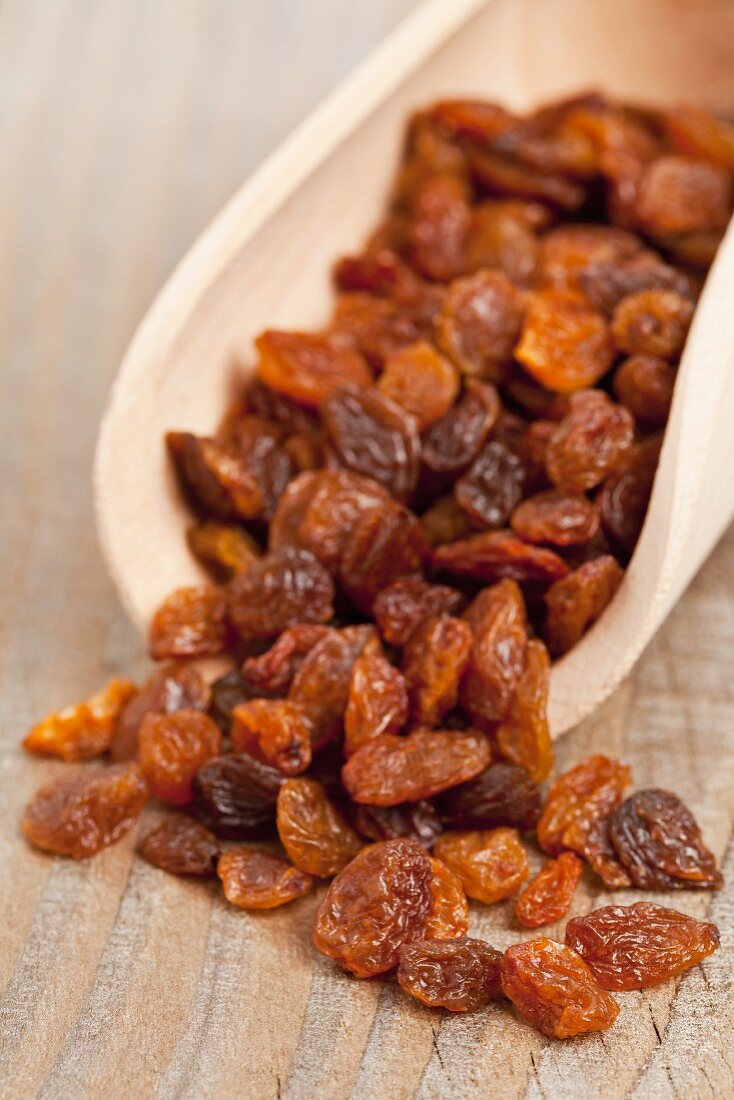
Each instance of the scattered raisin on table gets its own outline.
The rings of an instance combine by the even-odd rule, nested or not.
[[[397,980],[402,989],[426,1005],[458,1012],[471,1012],[482,1008],[501,993],[500,968],[501,953],[484,941],[468,937],[446,940],[425,939],[401,948],[400,962],[397,972]]]
[[[150,656],[155,660],[185,659],[195,657],[216,656],[225,650],[230,632],[227,620],[227,604],[224,591],[212,585],[202,585],[179,589],[170,595],[157,611],[151,623],[149,637]]]
[[[282,859],[263,849],[241,844],[228,850],[219,857],[216,870],[221,881],[226,899],[232,904],[243,909],[268,909],[277,907],[303,896],[312,889],[314,880],[311,876]]]
[[[148,713],[173,713],[179,710],[205,710],[213,705],[217,689],[216,682],[209,688],[201,674],[193,665],[181,664],[168,664],[156,669],[142,687],[125,702],[116,721],[109,747],[110,757],[115,763],[133,759],[137,756],[139,730],[143,720]]]
[[[329,799],[320,783],[305,777],[288,778],[281,786],[277,797],[277,826],[280,839],[289,857],[296,867],[317,877],[330,877],[338,873],[361,850],[362,842]]]
[[[166,818],[153,827],[144,837],[138,849],[143,858],[154,866],[175,875],[207,876],[213,874],[219,854],[219,846],[213,834],[204,825],[182,815]]]
[[[169,714],[148,713],[140,727],[138,758],[140,767],[151,794],[158,798],[175,806],[185,805],[193,799],[193,782],[199,767],[218,756],[221,749],[221,731],[211,718],[199,711],[184,710]]]
[[[488,831],[448,832],[438,839],[433,850],[436,858],[446,863],[461,881],[468,896],[488,904],[514,895],[529,874],[529,866],[526,852],[515,829],[504,827],[499,827]]]
[[[556,855],[566,847],[566,832],[580,820],[587,820],[608,816],[620,803],[631,780],[631,772],[627,765],[601,755],[595,755],[586,759],[557,778],[551,786],[537,826],[538,841],[542,849],[550,855]]]
[[[465,935],[469,927],[469,908],[466,894],[460,879],[448,866],[439,859],[431,858],[431,876],[430,885],[431,902],[425,925],[425,935],[427,939],[454,939]]]
[[[32,754],[55,756],[68,761],[89,760],[101,755],[110,748],[121,716],[136,691],[135,685],[129,680],[113,679],[101,690],[83,702],[48,715],[30,730],[23,741],[23,747]]]
[[[309,728],[296,705],[282,699],[251,699],[234,707],[230,736],[234,750],[248,752],[287,775],[295,775],[306,770],[311,762],[312,754]]]
[[[567,912],[571,904],[575,889],[583,868],[581,860],[571,852],[562,852],[559,856],[546,862],[535,877],[521,893],[515,905],[515,915],[520,925],[527,928],[537,928],[561,919]]]
[[[247,753],[227,753],[213,759],[199,767],[193,781],[193,812],[218,837],[234,840],[267,837],[275,833],[276,806],[278,791],[285,778],[281,772],[253,758]]]
[[[533,782],[524,768],[516,765],[499,762],[491,765],[475,778],[450,789],[438,797],[437,804],[439,811],[447,823],[458,829],[487,829],[502,825],[512,826],[522,831],[528,831],[535,827],[540,816],[541,804],[541,794],[539,786]]]

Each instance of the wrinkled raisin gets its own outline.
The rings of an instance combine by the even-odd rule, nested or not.
[[[312,648],[296,674],[289,692],[289,701],[296,705],[309,730],[312,747],[315,752],[339,738],[342,731],[354,664],[368,643],[375,638],[374,628],[367,626],[354,626],[338,631],[332,631]]]
[[[442,418],[435,422],[424,437],[422,453],[423,462],[428,469],[438,475],[455,475],[464,471],[477,458],[500,414],[500,400],[496,389],[492,384],[470,379],[461,398]]]
[[[481,591],[464,614],[474,638],[461,687],[461,704],[470,717],[478,723],[494,722],[504,716],[509,706],[512,692],[524,668],[527,634],[525,604],[519,586],[513,580],[505,580]]]
[[[226,601],[224,591],[210,584],[177,589],[164,601],[155,614],[150,625],[149,636],[149,652],[152,660],[165,660],[219,655],[226,647],[229,639]]]
[[[367,388],[372,382],[372,375],[362,355],[345,344],[328,336],[268,330],[255,341],[260,358],[258,369],[260,379],[275,392],[309,407],[317,407],[335,390],[347,384]]]
[[[145,836],[139,846],[140,855],[154,866],[174,875],[207,876],[213,874],[219,854],[219,847],[213,834],[203,825],[184,816],[167,817],[153,827]]]
[[[536,876],[521,893],[515,904],[515,916],[521,926],[528,928],[536,928],[560,920],[567,912],[571,904],[574,892],[583,867],[581,860],[571,852],[563,852],[557,857],[546,862]]]
[[[614,376],[614,390],[621,404],[628,408],[638,422],[651,427],[661,427],[666,423],[672,399],[675,377],[675,372],[665,360],[652,356],[634,355],[624,361],[617,369]]]
[[[586,496],[561,489],[545,491],[527,498],[515,508],[511,518],[511,525],[516,534],[526,542],[564,547],[588,542],[598,532],[600,521],[599,509]]]
[[[372,508],[363,515],[354,528],[352,537],[343,555],[340,572],[342,586],[358,608],[366,613],[370,613],[375,599],[379,592],[397,580],[410,577],[420,579],[429,553],[429,548],[420,521],[411,511],[393,502]]]
[[[431,802],[422,800],[415,802],[408,802],[392,806],[377,806],[357,803],[353,803],[351,817],[355,829],[363,836],[372,840],[383,840],[401,837],[407,837],[417,840],[423,847],[430,849],[442,830],[441,822]]]
[[[590,390],[572,395],[570,409],[549,440],[546,452],[546,464],[549,476],[556,485],[572,492],[582,492],[596,486],[618,466],[632,442],[634,425],[633,418],[625,407],[611,402],[603,391]]]
[[[438,839],[434,847],[434,856],[448,865],[461,881],[468,896],[488,905],[514,895],[529,874],[529,865],[526,853],[514,828],[499,827],[488,831],[448,832]]]
[[[326,623],[333,615],[334,586],[331,578],[324,568],[309,551],[285,546],[264,557],[249,570],[232,581],[227,592],[227,603],[231,619],[240,636],[246,640],[274,638],[288,627],[303,623]]]
[[[593,385],[606,373],[613,361],[613,348],[608,324],[603,315],[590,306],[583,296],[569,291],[546,290],[536,292],[531,299],[525,317],[520,341],[515,350],[515,356],[532,377],[548,389],[564,394]]]
[[[23,741],[23,747],[30,753],[55,756],[68,761],[89,760],[104,753],[110,747],[120,715],[129,701],[137,691],[132,681],[113,679],[104,688],[81,703],[69,706],[58,712],[51,713],[30,730]]]
[[[274,833],[277,795],[284,778],[281,772],[256,760],[247,753],[229,753],[210,761],[198,768],[193,784],[193,809],[197,817],[218,836],[227,839],[240,839],[265,837]]]
[[[523,314],[523,300],[518,288],[500,271],[480,271],[475,274],[454,281],[450,286],[442,309],[438,332],[438,344],[464,375],[483,377],[495,381],[501,376],[501,367],[511,358],[520,333]]]
[[[503,442],[497,439],[489,442],[467,472],[456,483],[454,491],[456,499],[472,520],[482,526],[497,528],[506,526],[513,510],[521,499],[527,472],[522,457]]]
[[[532,780],[539,782],[547,777],[553,765],[553,752],[547,716],[547,705],[550,677],[550,659],[545,645],[537,639],[531,639],[526,646],[524,668],[512,691],[507,712],[495,731],[496,744],[502,756],[511,762],[525,768]]]
[[[425,1005],[461,1012],[477,1011],[501,993],[500,968],[501,953],[483,941],[466,937],[449,940],[422,940],[402,948],[397,975],[398,985]]]
[[[330,877],[338,873],[361,849],[363,844],[329,799],[320,783],[305,777],[286,779],[279,789],[277,804],[277,826],[280,839],[290,859],[297,868],[317,877]]]
[[[465,600],[464,594],[446,585],[436,585],[414,578],[407,578],[395,582],[380,592],[374,601],[372,611],[380,632],[387,643],[402,648],[421,622],[432,616],[451,615],[460,610]]]
[[[218,755],[221,747],[221,732],[213,719],[198,711],[185,710],[170,714],[148,713],[140,726],[138,760],[151,794],[175,806],[185,805],[193,799],[192,784],[198,769],[209,760]]]
[[[314,880],[310,875],[292,866],[284,860],[264,850],[248,846],[239,846],[228,850],[220,856],[217,865],[217,874],[222,882],[225,897],[231,904],[244,909],[271,909],[287,903],[306,894],[312,889]]]
[[[547,610],[545,624],[545,635],[550,651],[556,656],[561,656],[576,644],[590,625],[596,621],[610,602],[621,582],[624,573],[611,555],[604,555],[586,562],[566,577],[553,584],[544,595]]]
[[[642,290],[621,300],[614,312],[612,323],[612,333],[620,350],[630,355],[650,355],[670,360],[680,356],[694,310],[691,301],[672,290]]]
[[[540,788],[530,778],[524,768],[512,764],[499,763],[491,765],[476,777],[442,794],[437,800],[437,806],[444,819],[454,828],[467,830],[488,829],[501,825],[511,826],[526,831],[535,828],[540,815]]]
[[[455,367],[428,342],[422,341],[396,352],[388,360],[378,382],[378,388],[382,394],[402,408],[416,420],[419,430],[423,432],[448,412],[453,405],[459,390],[459,381]]]
[[[155,670],[140,690],[127,700],[120,713],[115,726],[110,745],[110,757],[115,763],[133,759],[137,756],[139,728],[147,713],[173,713],[179,710],[206,710],[210,700],[210,691],[200,673],[193,666],[170,664]],[[212,695],[216,686],[212,684]]]
[[[441,860],[430,858],[431,874],[430,887],[431,903],[426,919],[424,933],[426,938],[438,940],[455,939],[465,935],[469,927],[469,909],[467,897],[460,879]]]
[[[188,545],[195,556],[212,574],[215,580],[222,582],[239,573],[244,572],[259,558],[261,553],[257,544],[241,527],[208,520],[188,528],[187,534]]]
[[[294,775],[305,770],[311,762],[312,755],[309,728],[303,719],[299,707],[283,699],[252,699],[239,704],[234,708],[231,735],[234,750],[248,752],[287,775]]]
[[[439,616],[424,619],[414,630],[405,646],[402,669],[408,689],[410,717],[413,724],[430,727],[438,725],[442,719],[457,703],[461,678],[468,661],[473,639],[472,631],[468,623],[460,619]]]
[[[348,756],[363,744],[385,733],[394,734],[400,732],[408,718],[408,689],[404,678],[400,671],[391,664],[379,649],[367,648],[358,658],[353,668],[344,720],[345,735],[344,742],[344,755]]]
[[[313,647],[329,633],[329,628],[322,625],[305,623],[286,628],[268,650],[263,654],[249,658],[243,663],[242,675],[247,688],[257,694],[268,695],[282,695],[286,694],[298,670]]]
[[[569,570],[564,560],[551,550],[526,544],[516,537],[511,530],[483,532],[455,542],[437,547],[433,555],[434,564],[438,569],[488,582],[496,581],[502,578],[512,579],[519,582],[535,582],[549,584],[567,575]]]
[[[551,786],[537,829],[538,840],[543,850],[552,855],[558,854],[565,845],[565,831],[578,820],[605,817],[621,802],[625,790],[631,781],[631,772],[627,765],[600,755],[595,755],[586,759],[557,778]]]

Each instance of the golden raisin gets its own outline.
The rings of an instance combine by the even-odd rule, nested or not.
[[[136,692],[135,684],[127,680],[112,679],[104,688],[81,703],[67,707],[58,712],[49,714],[26,735],[22,745],[27,751],[35,754],[55,756],[68,761],[89,760],[106,752],[110,747],[118,720],[126,704]]]
[[[311,876],[265,850],[244,845],[229,849],[220,856],[217,865],[217,874],[221,881],[226,899],[238,908],[259,910],[275,908],[305,895],[312,889],[314,880]]]

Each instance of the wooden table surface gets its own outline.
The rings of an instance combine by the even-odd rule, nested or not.
[[[722,926],[722,950],[681,981],[648,992],[621,994],[622,1012],[613,1032],[570,1044],[551,1043],[516,1021],[503,1007],[462,1018],[429,1013],[387,983],[356,983],[314,957],[307,938],[314,897],[270,914],[250,915],[227,906],[213,886],[177,881],[133,858],[134,835],[87,864],[54,860],[26,848],[17,825],[24,801],[41,782],[65,768],[23,757],[16,745],[39,714],[87,694],[110,676],[144,671],[140,643],[127,623],[98,554],[91,507],[90,458],[106,392],[136,322],[171,267],[237,184],[290,128],[413,4],[412,0],[0,0],[0,1097],[390,1099],[495,1096],[505,1098],[734,1096],[734,884],[714,896],[676,895],[675,904],[696,915],[708,914]],[[632,763],[637,783],[677,789],[696,812],[734,883],[734,535],[730,531],[626,683],[590,722],[565,738],[559,748],[561,765],[594,750],[621,755]],[[503,904],[474,913],[475,930],[503,948],[516,934]],[[582,912],[597,901],[592,882],[584,883],[574,904]]]

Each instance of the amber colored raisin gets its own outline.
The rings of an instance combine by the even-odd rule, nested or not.
[[[147,802],[148,791],[139,769],[135,764],[119,764],[98,772],[83,772],[56,780],[38,790],[25,807],[22,824],[27,839],[38,848],[76,859],[87,858],[114,843],[132,827]]]
[[[404,347],[431,336],[433,327],[429,317],[423,316],[423,309],[413,307],[407,309],[405,304],[392,299],[378,298],[366,293],[339,294],[333,318],[333,327],[342,338],[349,340],[375,369],[380,369],[388,358]]]
[[[465,269],[469,274],[484,269],[495,269],[501,271],[515,284],[521,286],[529,285],[535,277],[538,265],[538,242],[532,227],[519,209],[520,204],[494,200],[487,200],[474,206],[465,248]]]
[[[500,969],[501,953],[482,940],[464,937],[458,939],[445,940],[427,939],[402,947],[396,980],[403,990],[430,1007],[439,1007],[456,1012],[472,1012],[482,1008],[501,993]]]
[[[620,350],[630,355],[649,355],[671,360],[677,358],[682,351],[694,309],[693,302],[672,290],[642,290],[621,300],[614,312],[612,323],[613,337]]]
[[[598,533],[600,522],[599,509],[585,495],[553,488],[527,498],[516,507],[511,517],[511,525],[516,534],[526,542],[564,547],[586,543]]]
[[[461,609],[465,601],[464,594],[446,585],[436,585],[414,578],[408,578],[395,582],[380,592],[373,603],[372,612],[381,634],[388,644],[399,647],[404,646],[415,629],[424,619],[438,615],[451,615]]]
[[[257,514],[250,518],[270,520],[275,512],[278,501],[294,472],[292,463],[283,445],[283,428],[261,417],[249,413],[236,418],[227,428],[228,442],[241,460],[256,485],[260,500]]]
[[[417,277],[393,249],[384,247],[376,250],[369,249],[360,255],[342,257],[335,266],[333,274],[335,284],[338,289],[346,291],[365,291],[372,294],[391,296],[402,291],[407,294],[413,292],[418,281]]]
[[[239,704],[234,708],[231,735],[234,750],[248,752],[287,775],[295,775],[305,770],[311,762],[312,755],[309,728],[302,718],[299,708],[285,699],[252,699]]]
[[[408,690],[410,717],[413,725],[437,726],[443,717],[456,706],[461,678],[468,662],[473,640],[472,630],[466,621],[446,616],[425,618],[414,630],[405,646],[402,668]]]
[[[314,876],[329,877],[337,874],[361,850],[362,842],[328,798],[322,785],[313,779],[299,777],[286,780],[280,787],[277,803],[277,826],[280,839],[290,859],[296,867]]]
[[[557,855],[565,847],[565,831],[579,819],[589,819],[606,816],[621,802],[625,790],[631,782],[631,772],[627,765],[600,755],[594,755],[586,759],[557,778],[551,787],[537,827],[538,840],[542,849],[550,855]]]
[[[407,736],[384,735],[365,744],[352,755],[342,770],[343,783],[353,800],[380,806],[393,806],[405,801],[416,801],[431,797],[478,774],[490,763],[490,748],[488,738],[474,731],[435,730],[417,730]]]
[[[184,710],[171,714],[149,713],[142,722],[139,733],[138,761],[150,791],[155,797],[176,806],[185,805],[193,799],[192,784],[198,769],[208,761],[219,754],[221,747],[221,733],[214,720],[199,711]]]
[[[327,336],[304,333],[267,330],[255,342],[260,357],[258,369],[260,379],[277,393],[309,407],[317,407],[335,390],[347,384],[365,388],[372,384],[372,375],[362,355],[342,342]]]
[[[397,734],[406,723],[408,715],[408,689],[402,673],[390,663],[380,650],[368,648],[358,658],[353,668],[344,720],[344,756],[348,756],[363,744],[385,733]]]
[[[630,449],[620,469],[605,481],[601,493],[601,516],[604,529],[618,551],[627,557],[632,553],[642,529],[652,491],[661,441],[660,436],[650,436]]]
[[[442,830],[441,822],[431,802],[423,800],[386,807],[353,803],[351,811],[351,820],[356,830],[363,836],[372,840],[382,840],[400,837],[409,837],[416,840],[425,848],[430,849]]]
[[[240,703],[250,698],[251,694],[246,685],[239,670],[231,670],[214,680],[211,686],[211,697],[208,709],[208,713],[217,723],[224,734],[228,736],[231,725],[233,709]]]
[[[171,874],[180,875],[205,876],[213,874],[219,854],[219,846],[213,834],[199,823],[182,815],[163,819],[145,835],[138,848],[140,854],[147,862]]]
[[[645,251],[620,262],[599,260],[591,263],[579,273],[580,288],[591,303],[609,317],[623,298],[647,290],[673,290],[685,297],[691,298],[695,296],[691,281],[680,269],[667,264],[654,252]]]
[[[430,428],[423,440],[422,459],[428,470],[439,475],[456,475],[465,471],[478,456],[499,416],[501,408],[499,396],[493,384],[470,379],[460,400],[439,420]]]
[[[569,910],[575,889],[582,872],[583,864],[577,856],[570,852],[564,852],[554,859],[548,860],[519,896],[515,904],[515,916],[520,925],[527,928],[536,928],[560,920]]]
[[[653,161],[646,169],[641,179],[635,210],[635,215],[643,231],[656,239],[725,227],[731,215],[734,195],[730,170],[691,157],[665,156]]]
[[[582,295],[570,291],[544,290],[535,293],[531,298],[524,320],[520,341],[515,350],[515,356],[532,377],[548,389],[563,394],[594,385],[607,371],[612,364],[614,353],[608,324],[604,316],[592,307]]]
[[[511,826],[526,831],[534,828],[539,820],[541,799],[539,786],[531,780],[524,768],[512,764],[494,763],[473,779],[447,791],[437,799],[437,807],[444,820],[453,828],[469,830],[488,829],[501,825]]]
[[[194,657],[217,656],[226,648],[229,638],[226,601],[224,591],[212,585],[179,588],[166,598],[153,617],[149,631],[149,653],[153,660],[181,659]]]
[[[616,855],[609,834],[609,816],[600,815],[580,816],[565,828],[563,835],[563,845],[581,856],[601,879],[607,889],[622,889],[632,885],[630,878]]]
[[[365,513],[355,526],[351,539],[344,552],[340,570],[340,581],[345,591],[360,610],[370,614],[375,598],[380,591],[400,578],[421,578],[429,553],[429,548],[421,523],[412,512],[396,503],[375,506]]]
[[[417,421],[397,403],[375,388],[363,390],[344,388],[334,391],[321,405],[321,414],[331,443],[342,465],[357,473],[370,478],[387,488],[398,498],[405,498],[414,490],[418,478],[421,448]]]
[[[547,705],[550,677],[550,659],[545,645],[537,639],[530,639],[525,652],[525,667],[512,692],[507,713],[500,722],[494,734],[499,751],[504,758],[525,768],[532,780],[539,782],[547,777],[553,765],[553,752],[547,716]]]
[[[542,584],[549,584],[567,575],[569,570],[563,559],[549,549],[530,545],[517,538],[511,530],[485,531],[457,542],[437,547],[433,555],[434,564],[438,569],[492,583],[504,578],[522,583],[536,582]]]
[[[260,838],[271,835],[275,829],[276,803],[278,791],[284,779],[282,773],[256,760],[247,753],[229,753],[209,761],[198,769],[193,784],[193,809],[197,817],[219,837],[230,839]]]
[[[569,224],[554,228],[542,238],[540,245],[541,272],[540,276],[542,284],[559,289],[579,290],[584,288],[580,284],[580,278],[589,265],[601,261],[619,262],[641,252],[644,246],[640,238],[629,232],[614,226],[589,224]]]
[[[139,728],[147,713],[173,713],[179,710],[206,710],[210,700],[210,691],[198,670],[194,666],[170,664],[156,669],[142,687],[125,702],[117,719],[109,748],[111,761],[118,762],[134,759],[137,754]]]
[[[422,937],[431,902],[431,862],[422,847],[413,839],[397,838],[376,843],[362,850],[333,880],[315,915],[312,941],[318,950],[358,977],[368,977],[389,971],[398,964],[401,947]]]
[[[427,341],[420,341],[394,353],[387,361],[377,384],[380,392],[415,418],[421,432],[426,430],[449,411],[458,395],[459,381],[455,367]]]
[[[500,967],[503,992],[512,1002],[520,1016],[529,1024],[550,1038],[564,1039],[587,1033],[607,1030],[615,1021],[619,1012],[618,1003],[598,983],[592,972],[578,954],[567,946],[540,936],[536,939],[512,945],[505,951]]]
[[[310,550],[334,576],[338,573],[344,551],[351,539],[352,533],[359,520],[368,510],[385,503],[392,504],[388,490],[370,478],[363,477],[349,470],[336,469],[320,471],[316,478],[307,507],[294,535],[298,543]]]
[[[701,889],[720,888],[723,880],[714,855],[703,843],[700,827],[686,805],[673,793],[658,789],[636,791],[619,806],[610,817],[609,834],[616,853],[635,886],[647,889]]]
[[[529,865],[526,853],[514,828],[499,827],[488,831],[451,832],[443,834],[434,845],[434,856],[446,864],[460,879],[468,896],[488,905],[515,894],[529,874]]]
[[[23,740],[23,747],[30,753],[53,756],[69,761],[89,760],[106,752],[110,746],[119,717],[126,704],[136,694],[136,686],[129,680],[113,679],[101,690],[83,702],[50,714],[32,728]]]
[[[226,899],[238,908],[259,910],[275,908],[305,895],[312,889],[314,881],[310,875],[294,867],[284,860],[262,849],[244,845],[229,849],[220,856],[217,865],[217,874],[221,881]]]
[[[354,665],[367,644],[376,637],[374,628],[365,625],[349,627],[339,631],[333,630],[311,649],[295,676],[289,692],[289,701],[297,706],[309,730],[312,747],[316,751],[337,740],[342,732]]]
[[[453,495],[441,497],[424,512],[421,517],[421,525],[431,547],[455,541],[465,537],[473,532],[475,528],[469,516],[458,503]]]
[[[615,393],[618,399],[633,415],[638,422],[649,427],[661,427],[666,423],[672,400],[675,378],[675,372],[665,360],[653,356],[635,355],[623,361],[615,372],[613,384]]]
[[[521,500],[527,472],[521,456],[500,439],[494,439],[487,444],[469,469],[455,484],[454,493],[459,504],[478,525],[493,528],[499,528],[507,525],[513,510]]]
[[[617,905],[604,906],[568,922],[565,937],[567,945],[578,953],[603,987],[609,990],[626,990],[650,988],[696,965],[717,950],[720,944],[719,931],[715,924],[701,921],[672,909],[650,902],[639,902],[629,906]]]
[[[268,546],[270,550],[277,550],[285,546],[300,546],[299,529],[313,498],[319,487],[321,471],[306,471],[296,476],[287,487],[280,499],[268,531]]]
[[[468,901],[461,881],[447,865],[435,858],[430,858],[432,876],[430,882],[431,905],[426,920],[424,933],[426,938],[438,940],[455,939],[465,935],[469,927],[469,910]]]
[[[477,147],[469,149],[469,160],[473,175],[480,189],[486,193],[542,202],[571,211],[575,210],[582,206],[586,197],[585,188],[579,183],[561,175],[529,167],[488,150]]]
[[[406,233],[411,261],[420,272],[428,278],[445,281],[459,274],[464,266],[465,247],[471,216],[466,185],[459,175],[448,172],[429,176],[422,184],[413,198]]]
[[[286,694],[296,673],[311,649],[329,633],[330,628],[322,625],[305,623],[287,628],[264,654],[247,658],[243,665],[242,673],[246,686],[255,693],[265,695],[282,695]]]
[[[662,113],[662,120],[666,137],[673,148],[683,154],[698,157],[734,171],[734,130],[732,126],[703,108],[692,104],[683,104]]]
[[[469,716],[476,722],[494,722],[504,716],[509,705],[512,692],[523,670],[527,637],[525,606],[521,591],[514,580],[504,580],[480,592],[464,614],[474,638],[460,691],[461,704]]]
[[[188,432],[171,432],[166,435],[166,443],[177,473],[184,495],[193,509],[203,515],[225,520],[257,518],[263,514],[264,504],[261,488],[254,473],[248,469],[242,457],[230,443],[224,444],[210,438],[198,437]]]
[[[187,542],[194,555],[212,574],[217,581],[226,581],[236,574],[246,571],[262,554],[255,540],[241,527],[208,520],[188,528]]]
[[[480,271],[473,275],[454,280],[450,286],[442,308],[437,337],[439,345],[463,374],[496,380],[501,377],[503,365],[511,358],[520,333],[523,314],[523,299],[519,289],[500,271]]]
[[[602,390],[588,390],[572,395],[569,411],[550,438],[546,451],[546,465],[549,476],[556,485],[571,492],[582,492],[596,486],[619,465],[632,443],[634,428],[633,418],[625,407],[611,401]]]
[[[544,632],[550,651],[556,656],[561,656],[574,646],[589,627],[598,619],[613,597],[623,578],[623,572],[613,556],[603,555],[584,563],[566,577],[553,584],[545,593],[546,613]]]
[[[245,573],[234,578],[227,591],[227,604],[231,620],[241,637],[247,641],[273,638],[289,627],[304,623],[326,623],[333,615],[334,584],[331,578],[319,561],[307,550],[284,546],[265,556]]]

